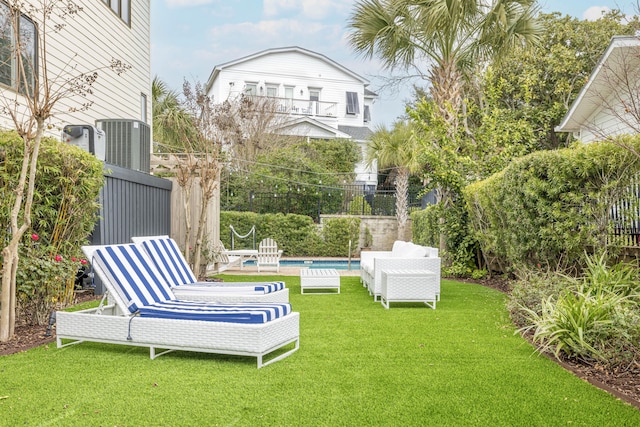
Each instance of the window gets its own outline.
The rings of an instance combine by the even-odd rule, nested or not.
[[[284,93],[286,101],[285,100],[285,105],[284,109],[291,109],[293,105],[294,91],[294,87],[290,86],[285,86],[284,89]]]
[[[365,123],[370,122],[371,120],[370,110],[370,106],[366,105],[364,107],[364,115],[363,119]]]
[[[357,92],[346,92],[347,101],[346,112],[348,114],[353,114],[351,115],[360,114],[358,100],[358,96]]]
[[[20,52],[26,75],[24,81],[18,74],[18,63],[15,53],[16,42],[12,24],[11,13],[9,8],[5,3],[0,3],[0,83],[17,90],[18,88],[18,81],[20,81],[20,92],[24,92],[33,93],[34,86],[37,67],[37,58],[36,51],[37,34],[35,25],[30,19],[23,15],[20,16],[19,27],[19,35],[22,48]]]
[[[102,0],[105,4],[109,6],[114,13],[118,16],[126,23],[130,26],[130,6],[131,0]]]
[[[314,89],[309,89],[309,100],[312,101],[319,101],[320,99],[320,90]]]
[[[288,86],[286,87],[285,88],[285,98],[290,99],[292,100],[294,97],[294,87]]]
[[[278,95],[278,87],[274,85],[267,85],[266,90],[266,95],[269,97],[277,97]]]
[[[252,96],[256,96],[257,92],[257,84],[255,83],[245,83],[244,92],[245,95]]]
[[[141,121],[145,123],[147,123],[147,95],[143,93],[141,93]]]

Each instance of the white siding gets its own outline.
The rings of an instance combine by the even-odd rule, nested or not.
[[[337,125],[364,126],[364,83],[353,75],[337,67],[326,60],[297,51],[271,53],[241,61],[236,64],[224,66],[212,84],[209,94],[213,96],[215,102],[220,102],[243,92],[245,83],[255,83],[262,87],[266,95],[266,86],[277,86],[279,97],[285,97],[285,87],[293,87],[294,99],[301,100],[309,100],[309,89],[320,89],[320,102],[333,102],[337,104]],[[359,113],[355,115],[346,114],[346,92],[358,92]]]
[[[594,101],[600,105],[587,120],[585,120],[580,129],[580,140],[586,143],[604,139],[608,137],[624,134],[637,134],[640,124],[631,112],[624,112],[624,104],[632,105],[634,104],[630,99],[629,88],[616,87],[605,101],[594,96]]]
[[[107,5],[97,0],[76,0],[76,3],[84,9],[75,16],[69,17],[65,20],[66,26],[58,34],[50,29],[55,21],[48,21],[47,42],[48,68],[50,79],[57,81],[51,77],[65,72],[70,76],[97,71],[99,76],[93,86],[93,93],[89,98],[94,104],[86,111],[70,112],[71,108],[78,107],[85,102],[81,97],[66,98],[59,101],[55,109],[55,116],[50,123],[54,126],[51,133],[57,136],[64,124],[89,124],[94,125],[96,120],[108,118],[141,119],[141,93],[147,95],[147,121],[151,122],[150,17],[150,0],[131,0],[131,23],[130,27],[111,11]],[[108,67],[114,59],[130,65],[131,69],[118,76]],[[2,125],[6,127],[13,127],[5,116]]]

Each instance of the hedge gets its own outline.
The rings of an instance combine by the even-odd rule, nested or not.
[[[23,237],[19,250],[19,262],[16,279],[19,315],[26,317],[29,322],[41,324],[47,320],[51,308],[55,305],[72,299],[74,280],[81,263],[82,254],[80,248],[94,228],[98,212],[98,196],[104,182],[103,165],[96,157],[76,147],[51,138],[42,138],[36,172],[36,180],[32,212],[32,227]],[[9,214],[15,199],[14,189],[17,184],[23,157],[23,140],[14,132],[0,132],[0,225],[0,241],[6,242],[10,239]]]
[[[570,148],[553,151],[540,151],[513,161],[505,170],[482,181],[467,186],[463,191],[475,238],[479,241],[485,258],[505,272],[526,268],[541,267],[559,270],[579,268],[586,248],[606,248],[611,245],[609,238],[610,231],[609,212],[617,206],[640,170],[640,158],[630,150],[620,146],[625,145],[639,152],[640,138],[624,136],[610,142],[583,144]]]
[[[314,223],[312,217],[294,214],[259,214],[251,212],[240,212],[222,211],[220,217],[220,239],[227,249],[231,247],[231,224],[239,235],[246,235],[254,225],[256,229],[256,246],[264,238],[273,238],[284,252],[284,256],[336,256],[343,257],[347,256],[349,239],[356,243],[353,248],[354,253],[357,249],[360,224],[360,219],[355,217],[333,218],[324,220],[322,230]],[[240,249],[252,248],[253,242],[252,238],[240,239],[236,236],[234,240],[235,248]]]

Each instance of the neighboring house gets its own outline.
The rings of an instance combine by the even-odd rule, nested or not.
[[[621,134],[634,134],[640,132],[640,38],[633,36],[614,36],[604,54],[596,66],[589,79],[563,119],[560,125],[556,127],[556,132],[571,132],[575,138],[586,143]]]
[[[285,47],[266,50],[215,66],[206,84],[206,90],[216,103],[242,95],[274,98],[276,111],[280,113],[275,132],[284,135],[303,136],[312,139],[329,139],[340,138],[351,139],[358,143],[363,153],[371,133],[371,106],[378,95],[367,89],[368,80],[321,54],[298,47]],[[369,168],[362,162],[356,166],[356,183],[374,188],[377,183],[377,170],[375,166]]]
[[[60,137],[63,126],[68,124],[79,125],[96,125],[97,121],[108,119],[121,119],[148,123],[150,132],[151,116],[150,13],[150,0],[75,0],[75,4],[82,9],[77,14],[67,16],[62,22],[57,16],[49,23],[64,22],[65,26],[59,31],[54,31],[53,25],[49,25],[46,41],[48,76],[53,79],[60,74],[67,77],[76,76],[81,73],[99,73],[93,87],[93,93],[88,99],[93,104],[84,112],[80,107],[86,100],[76,97],[59,100],[54,111],[55,117],[49,122],[52,126],[50,134]],[[0,0],[0,95],[12,99],[16,93],[15,74],[15,62],[9,56],[11,50],[1,47],[13,44],[7,20],[7,4]],[[33,42],[35,32],[42,30],[32,20],[39,18],[24,15],[20,26],[24,28],[25,41],[31,46],[28,53],[41,70],[43,66]],[[108,67],[115,59],[132,67],[118,76]],[[14,128],[8,116],[0,114],[0,128]],[[24,3],[38,7],[41,1],[29,0]]]

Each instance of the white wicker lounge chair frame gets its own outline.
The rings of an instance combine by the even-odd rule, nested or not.
[[[239,324],[233,323],[151,318],[135,318],[123,315],[115,304],[105,307],[74,312],[58,312],[56,319],[57,347],[60,348],[86,341],[146,347],[150,348],[150,358],[153,359],[169,352],[178,350],[257,357],[257,368],[262,367],[283,359],[299,349],[299,313],[295,312],[284,317],[264,324]],[[264,358],[270,354],[291,344],[295,346],[271,358]]]
[[[299,349],[299,313],[295,312],[263,324],[253,324],[138,317],[129,314],[126,303],[119,297],[117,292],[111,290],[108,297],[114,304],[76,312],[56,312],[56,325],[57,347],[60,348],[86,341],[149,347],[151,359],[175,350],[215,353],[256,357],[258,368],[283,359]],[[109,291],[113,285],[98,267],[95,271]],[[94,247],[82,247],[89,260]],[[282,351],[265,361],[265,357],[279,349]]]

